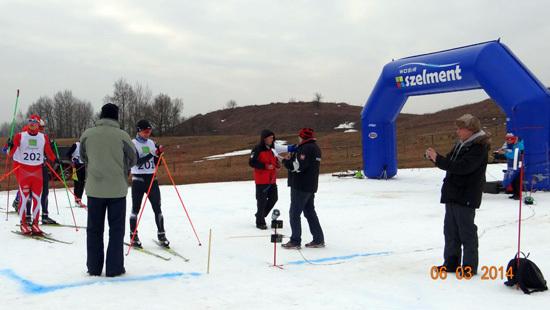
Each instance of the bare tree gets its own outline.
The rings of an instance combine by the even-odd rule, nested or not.
[[[155,97],[154,102],[151,108],[150,116],[150,122],[154,129],[159,134],[157,135],[162,136],[165,131],[179,123],[180,119],[180,114],[183,108],[183,102],[181,99],[177,98],[172,101],[168,95],[164,94],[160,94]]]
[[[128,132],[133,133],[135,129],[135,126],[140,119],[149,119],[148,112],[149,112],[152,99],[152,93],[150,89],[141,85],[137,83],[136,84],[133,89],[133,95],[132,99],[129,103],[128,108]]]
[[[317,92],[315,94],[314,92],[314,97],[313,99],[314,105],[318,108],[320,105],[322,98],[323,100],[323,95],[321,93]]]
[[[38,114],[45,123],[47,128],[51,130],[55,127],[54,125],[56,121],[54,108],[54,104],[52,99],[46,96],[42,96],[36,101],[31,104],[28,109],[27,112],[29,115]]]
[[[79,100],[76,104],[75,110],[74,127],[74,137],[80,137],[84,131],[88,128],[92,126],[92,120],[94,112],[91,103],[88,101]]]
[[[237,105],[236,101],[232,99],[233,100],[229,100],[226,104],[226,109],[233,109],[237,107]]]
[[[133,128],[134,124],[130,124],[128,120],[128,106],[132,101],[134,97],[134,92],[132,88],[126,81],[124,78],[121,78],[114,83],[114,92],[112,96],[107,95],[104,99],[104,103],[110,102],[117,105],[120,109],[119,118],[119,122],[122,129],[126,131],[131,131],[128,129]]]
[[[0,126],[0,137],[9,137],[11,132],[11,123],[9,122],[3,122]]]

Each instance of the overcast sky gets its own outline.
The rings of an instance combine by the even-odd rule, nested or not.
[[[51,97],[59,91],[70,90],[75,97],[91,102],[97,112],[100,108],[104,97],[113,93],[113,84],[122,77],[131,85],[138,83],[151,89],[154,96],[163,93],[183,100],[185,117],[222,109],[229,100],[235,100],[238,106],[267,104],[271,102],[310,101],[318,91],[326,102],[345,102],[353,105],[364,106],[385,64],[395,59],[468,45],[500,38],[539,79],[545,85],[550,85],[550,20],[550,0],[516,1],[500,0],[432,1],[336,0],[332,1],[314,0],[186,1],[182,0],[150,1],[80,1],[70,0],[60,1],[0,0],[0,101],[2,109],[0,122],[12,120],[17,88],[21,90],[18,109],[24,111],[41,96]],[[449,94],[415,97],[409,99],[402,112],[413,113],[429,113],[454,106],[476,102],[488,97],[483,90]]]

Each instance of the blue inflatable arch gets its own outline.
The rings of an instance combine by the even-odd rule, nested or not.
[[[397,173],[396,131],[395,122],[397,117],[409,96],[413,96],[478,89],[484,89],[507,115],[507,130],[524,139],[525,149],[524,155],[525,165],[524,180],[530,184],[534,177],[534,189],[550,189],[549,170],[550,114],[550,92],[519,60],[506,46],[498,41],[491,41],[439,52],[405,58],[393,61],[385,66],[361,114],[364,172],[368,178],[379,178],[385,174],[389,179]]]

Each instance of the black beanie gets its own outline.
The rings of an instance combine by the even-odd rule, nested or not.
[[[109,118],[118,121],[119,107],[112,103],[108,103],[104,105],[103,106],[101,110],[100,118]]]
[[[137,131],[139,132],[147,129],[151,129],[152,128],[150,124],[147,120],[143,119],[142,119],[138,121],[136,127],[137,127]]]

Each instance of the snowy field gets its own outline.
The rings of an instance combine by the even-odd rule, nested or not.
[[[323,249],[284,250],[278,245],[276,258],[282,269],[274,267],[274,248],[269,237],[271,232],[255,229],[254,218],[255,209],[254,186],[252,181],[177,186],[197,234],[197,239],[173,186],[161,187],[166,230],[173,249],[190,259],[188,263],[168,253],[153,243],[157,233],[149,202],[139,225],[140,236],[145,248],[172,259],[165,261],[132,249],[125,259],[126,274],[118,278],[91,277],[86,274],[86,231],[63,227],[42,227],[54,237],[73,244],[47,243],[26,238],[9,232],[17,229],[17,215],[0,213],[0,237],[4,243],[0,256],[0,309],[350,309],[529,309],[550,304],[550,292],[529,294],[504,286],[500,273],[494,278],[482,279],[484,269],[505,267],[517,251],[519,203],[502,194],[485,194],[476,218],[480,240],[480,273],[470,280],[458,279],[452,273],[445,279],[431,279],[431,267],[442,264],[444,206],[439,203],[439,194],[444,172],[435,168],[423,169],[401,169],[393,180],[381,180],[342,178],[322,174],[316,201],[317,210],[325,235],[327,247]],[[534,205],[523,205],[522,216],[521,247],[541,269],[546,278],[550,280],[550,248],[547,234],[550,230],[550,193],[536,191]],[[66,192],[56,189],[58,212],[54,195],[50,191],[50,216],[62,224],[73,224],[73,211],[78,225],[86,226],[86,211],[82,209],[69,209]],[[289,192],[285,179],[279,179],[279,201],[275,207],[281,210],[284,227],[279,233],[290,235],[288,220]],[[502,177],[503,165],[489,165],[487,176],[489,181]],[[311,241],[307,223],[303,218],[303,243]],[[1,207],[6,208],[7,192],[0,192]],[[211,250],[209,273],[207,273],[209,245]],[[16,194],[12,190],[9,204]]]

